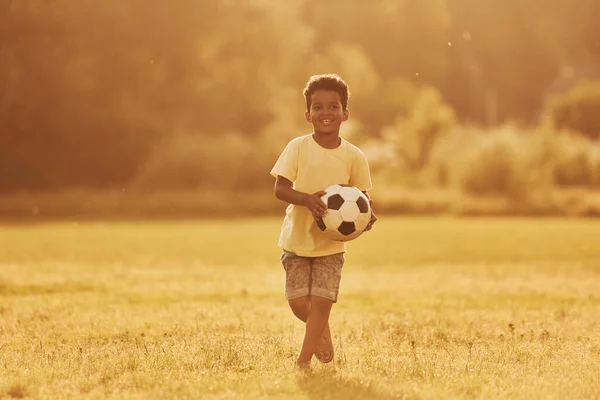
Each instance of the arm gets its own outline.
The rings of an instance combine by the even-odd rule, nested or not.
[[[371,206],[371,219],[364,231],[367,231],[371,229],[373,225],[377,220],[377,218],[373,211],[372,205],[373,207],[373,201],[368,193],[369,192],[363,191],[364,195],[365,194],[368,199]]]
[[[315,218],[322,218],[327,208],[320,197],[326,193],[324,191],[320,191],[313,194],[304,193],[293,189],[293,183],[285,177],[277,175],[274,190],[276,197],[280,200],[289,203],[306,207],[310,210]]]

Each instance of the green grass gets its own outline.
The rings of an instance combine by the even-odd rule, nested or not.
[[[281,219],[263,219],[120,223],[58,223],[0,226],[0,398],[56,399],[436,399],[445,398],[554,399],[599,399],[600,383],[600,222],[582,219],[476,219],[383,217],[372,231],[350,244],[338,303],[333,307],[331,323],[336,355],[334,363],[324,366],[313,360],[313,373],[307,376],[294,370],[293,363],[301,344],[303,328],[289,310],[283,296],[283,274],[276,245]]]

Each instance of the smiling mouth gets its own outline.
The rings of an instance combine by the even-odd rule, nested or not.
[[[322,123],[326,125],[331,123],[332,122],[334,121],[331,119],[322,119],[321,122]]]

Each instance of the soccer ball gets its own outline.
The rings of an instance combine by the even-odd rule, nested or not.
[[[328,238],[338,241],[347,241],[352,240],[360,236],[370,221],[371,217],[371,209],[369,201],[365,194],[357,188],[353,186],[341,184],[336,184],[327,188],[321,199],[327,206],[328,209],[322,219],[317,219],[316,223],[319,228]]]

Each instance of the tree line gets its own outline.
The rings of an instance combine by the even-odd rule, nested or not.
[[[600,67],[600,43],[596,38],[594,22],[600,14],[598,1],[520,0],[430,0],[329,1],[316,6],[307,0],[245,2],[238,0],[178,0],[100,2],[73,0],[7,0],[0,2],[0,190],[4,192],[27,190],[50,190],[73,187],[115,188],[148,178],[148,170],[160,170],[157,154],[175,152],[173,159],[195,145],[205,157],[226,154],[231,145],[239,149],[232,175],[257,158],[268,164],[284,139],[303,133],[301,88],[311,73],[338,72],[348,81],[353,95],[350,102],[353,121],[358,121],[364,136],[378,138],[400,117],[409,116],[422,90],[434,90],[461,123],[494,126],[510,121],[526,125],[536,124],[550,95],[562,92],[582,78],[596,78]],[[208,170],[184,185],[197,186],[220,172]],[[153,179],[167,186],[173,177],[156,174]]]

